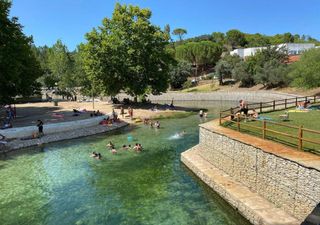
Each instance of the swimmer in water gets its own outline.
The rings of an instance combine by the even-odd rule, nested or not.
[[[182,136],[181,137],[185,135],[186,133],[186,131],[184,130],[178,134],[180,135],[178,136]]]
[[[95,159],[100,160],[102,157],[100,153],[96,153],[98,154],[96,155]]]
[[[94,153],[93,151],[90,157],[96,157],[97,155],[97,154],[94,150]]]
[[[117,150],[113,148],[111,151],[112,154],[117,154]]]

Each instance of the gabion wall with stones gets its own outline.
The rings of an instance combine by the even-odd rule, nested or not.
[[[242,183],[268,200],[292,215],[297,218],[303,220],[308,216],[320,201],[320,171],[313,168],[308,168],[296,162],[286,159],[280,157],[257,148],[204,128],[200,126],[200,155],[211,163],[231,176],[236,180]]]

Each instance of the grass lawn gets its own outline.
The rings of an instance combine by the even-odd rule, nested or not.
[[[284,110],[267,113],[260,114],[264,117],[267,117],[270,121],[280,123],[284,125],[289,125],[298,127],[301,125],[305,128],[320,131],[320,110],[301,111],[293,112],[289,110],[289,121],[283,121],[278,117],[286,112]],[[242,120],[240,124],[240,131],[254,135],[262,138],[262,129],[258,130],[260,129],[244,126],[247,125],[255,126],[263,128],[263,121],[246,121]],[[266,138],[272,140],[297,148],[298,144],[297,139],[266,131]],[[280,132],[292,135],[298,137],[298,129],[286,127],[269,123],[267,119],[267,129],[271,129]],[[320,145],[308,142],[303,142],[303,151],[309,151],[314,152],[320,155]],[[303,138],[312,139],[310,140],[320,141],[320,134],[303,131]],[[237,125],[234,123],[226,122],[222,125],[229,127],[233,129],[237,129]]]
[[[184,89],[180,92],[182,92],[210,92],[219,90],[219,87],[214,84],[203,84],[205,85],[200,85],[195,87]]]

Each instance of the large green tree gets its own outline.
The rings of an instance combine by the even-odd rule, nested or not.
[[[301,57],[300,61],[297,62],[291,65],[292,69],[289,75],[293,80],[292,85],[296,87],[309,88],[313,88],[320,87],[320,49],[311,49],[303,54]]]
[[[221,55],[222,51],[222,48],[220,44],[214,43],[210,41],[201,41],[199,42],[189,42],[182,45],[179,45],[176,49],[176,58],[179,60],[186,61],[190,63],[196,67],[196,74],[197,76],[197,71],[199,66],[205,69],[205,68],[209,67],[213,67],[219,59]]]
[[[223,85],[223,79],[232,77],[232,72],[236,65],[238,63],[241,61],[240,57],[237,55],[225,55],[224,57],[219,60],[215,67],[215,70],[218,77],[219,83],[219,85]]]
[[[0,104],[10,102],[15,97],[19,95],[26,96],[32,95],[36,91],[39,89],[39,84],[36,80],[42,73],[41,69],[32,49],[32,38],[24,35],[22,31],[22,27],[19,23],[17,17],[9,18],[9,12],[11,5],[10,1],[0,0]]]
[[[275,58],[264,63],[262,67],[258,67],[256,73],[254,77],[255,82],[261,84],[265,87],[269,88],[289,85],[290,81],[288,77],[288,68],[286,64],[281,63],[277,60]]]
[[[60,94],[64,96],[64,95],[72,97],[76,94],[76,89],[79,85],[79,79],[75,75],[75,61],[74,59],[75,53],[70,53],[67,48],[62,42],[61,40],[58,40],[50,49],[48,57],[48,66],[50,70],[50,77],[51,77],[50,81],[54,81],[57,87]]]
[[[241,31],[234,29],[230,30],[226,33],[226,38],[227,42],[232,48],[241,47],[245,46],[247,44],[247,40],[245,39],[245,35]]]
[[[140,9],[139,7],[130,5],[121,5],[117,3],[113,13],[112,18],[105,18],[101,26],[93,30],[86,35],[87,43],[83,45],[84,67],[87,74],[92,82],[97,82],[103,84],[105,94],[114,96],[122,90],[131,95],[135,96],[147,93],[158,94],[167,90],[169,79],[169,66],[174,61],[170,54],[165,50],[168,43],[168,37],[159,27],[152,25],[150,21],[151,15],[151,11],[147,9]]]
[[[192,67],[190,63],[184,61],[180,61],[177,65],[173,66],[170,72],[170,76],[171,76],[170,82],[171,88],[176,89],[180,89],[187,80],[188,76],[190,76],[192,72]]]

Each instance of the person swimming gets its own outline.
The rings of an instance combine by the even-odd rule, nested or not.
[[[178,136],[182,136],[181,137],[185,135],[186,133],[186,131],[184,130],[178,134],[180,135]]]
[[[96,157],[97,155],[97,154],[94,150],[90,156],[91,157]]]
[[[133,149],[137,152],[141,152],[142,150],[143,149],[141,144],[137,143],[136,143]]]
[[[98,152],[95,158],[96,159],[100,160],[102,157],[103,156],[99,153]]]
[[[111,150],[112,155],[113,154],[117,154],[117,150],[114,148],[112,149]]]
[[[161,128],[160,127],[160,122],[158,121],[157,120],[155,124],[154,124],[157,129]]]
[[[199,116],[202,117],[203,117],[203,110],[200,110],[199,112]]]

